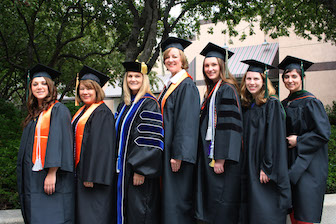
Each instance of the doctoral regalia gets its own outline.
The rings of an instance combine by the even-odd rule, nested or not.
[[[217,119],[215,128],[214,145],[214,159],[224,159],[224,173],[218,174],[214,173],[214,168],[209,165],[212,160],[209,156],[210,141],[206,140],[207,129],[208,129],[210,99],[213,93],[213,89],[205,101],[201,109],[198,154],[196,190],[196,218],[210,223],[214,223],[237,224],[239,219],[240,204],[241,196],[241,169],[242,133],[242,114],[239,97],[238,93],[234,86],[223,81],[215,94],[215,111]]]
[[[306,91],[302,90],[292,94],[281,102],[286,110],[287,132],[287,136],[292,135],[298,135],[296,147],[288,149],[289,174],[292,190],[292,200],[294,212],[294,217],[296,220],[315,223],[319,223],[321,220],[322,211],[328,173],[328,143],[330,135],[330,124],[323,105],[314,95]]]
[[[252,224],[286,224],[287,209],[291,207],[291,197],[290,184],[288,176],[287,159],[286,131],[285,126],[285,114],[280,102],[274,97],[270,97],[265,104],[259,106],[254,103],[244,111],[243,116],[244,150],[246,150],[247,169],[247,175],[248,179],[247,184],[248,221]],[[260,170],[263,170],[270,179],[269,183],[260,183]]]
[[[40,171],[32,171],[33,164],[32,159],[34,140],[34,136],[37,122],[37,118],[29,122],[23,131],[18,155],[17,170],[17,179],[22,215],[26,224],[65,223],[74,223],[74,197],[73,154],[73,143],[71,127],[71,116],[69,111],[66,106],[58,102],[51,108],[50,125],[44,164],[44,169]],[[59,167],[56,174],[55,192],[51,195],[47,195],[44,191],[44,182],[50,167]]]
[[[163,138],[162,116],[160,110],[159,104],[155,98],[149,94],[145,94],[138,102],[127,105],[121,103],[118,108],[116,115],[117,146],[118,156],[117,162],[118,182],[117,195],[118,224],[156,224],[160,223],[160,178],[162,164]],[[145,177],[143,185],[135,186],[133,183],[133,176],[135,172]]]
[[[159,99],[163,111],[164,135],[163,169],[162,180],[162,224],[184,224],[195,223],[194,218],[193,206],[194,176],[194,164],[196,163],[199,123],[199,112],[200,108],[199,97],[199,93],[197,88],[190,77],[187,77],[174,89],[166,99],[165,104],[162,106],[162,101],[165,97],[169,88],[164,89]],[[181,167],[178,172],[172,172],[170,159],[175,159],[182,160]]]
[[[105,103],[102,103],[91,113],[87,121],[86,120],[81,146],[80,159],[76,169],[76,223],[82,224],[90,223],[115,223],[116,219],[116,209],[115,205],[116,201],[115,174],[115,140],[114,117],[111,111],[106,105]],[[78,116],[73,119],[73,127],[75,133],[76,131],[76,126],[83,114],[84,109]],[[93,188],[83,186],[83,182],[93,182]]]

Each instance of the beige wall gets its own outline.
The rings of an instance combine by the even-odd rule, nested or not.
[[[225,42],[229,48],[263,44],[265,36],[263,32],[259,30],[259,27],[256,23],[254,28],[256,35],[247,37],[242,43],[239,39],[239,36],[235,38],[232,38],[233,44],[228,44],[229,40],[222,32],[225,28],[225,23],[211,24],[201,24],[200,34],[193,41],[192,45],[185,50],[189,62],[196,57],[196,80],[203,80],[202,68],[203,56],[198,55],[208,42],[212,42],[223,47]],[[277,39],[273,39],[266,37],[267,42],[271,43],[275,42],[279,42],[279,63],[288,55],[300,58],[302,58],[315,63],[328,62],[332,62],[336,63],[336,47],[330,43],[318,42],[316,38],[308,40],[296,36],[294,32],[291,32],[289,37],[281,37]],[[324,105],[331,104],[333,100],[336,100],[336,87],[334,87],[336,82],[336,70],[326,70],[322,71],[306,72],[306,80],[305,89],[311,92],[315,95],[322,101]],[[284,86],[280,77],[280,98],[281,100],[287,97],[288,93],[287,89]],[[244,30],[248,35],[248,23],[243,22],[236,28],[240,35]],[[203,96],[205,89],[201,84],[199,87],[200,95]],[[208,31],[211,26],[213,29],[213,34],[209,34]]]

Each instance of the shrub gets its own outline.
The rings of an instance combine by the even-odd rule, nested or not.
[[[16,166],[18,149],[20,144],[20,137],[22,133],[21,122],[23,117],[21,111],[15,108],[13,104],[7,103],[4,100],[0,99],[0,118],[1,122],[0,129],[0,209],[4,209],[19,208],[18,196],[16,182]]]
[[[327,184],[327,188],[326,193],[336,193],[336,126],[332,124],[331,129],[331,133],[330,140],[328,144],[328,145],[329,167],[328,165],[329,170]]]
[[[333,105],[332,106],[328,105],[326,107],[326,111],[328,115],[330,123],[330,124],[335,125],[336,125],[336,101],[333,101]]]

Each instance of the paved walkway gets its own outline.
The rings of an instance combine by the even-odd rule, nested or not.
[[[323,212],[321,224],[336,224],[336,194],[327,194],[325,197]],[[0,224],[23,224],[23,220],[21,215],[21,211],[17,209],[13,210],[0,210]],[[290,224],[289,218],[287,222],[289,224]]]

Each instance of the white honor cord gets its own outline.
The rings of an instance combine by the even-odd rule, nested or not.
[[[41,125],[43,113],[43,111],[39,116],[37,124],[37,135],[36,158],[35,163],[32,169],[34,171],[38,171],[43,170],[41,158]]]

